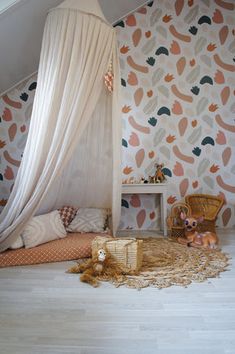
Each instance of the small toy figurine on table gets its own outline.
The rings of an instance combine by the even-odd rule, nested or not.
[[[165,181],[166,179],[166,178],[162,170],[164,166],[164,164],[158,164],[158,162],[155,166],[156,168],[155,175],[153,176],[149,176],[149,182],[152,183],[161,183]]]

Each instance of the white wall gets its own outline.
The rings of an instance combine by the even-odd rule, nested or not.
[[[0,95],[5,92],[24,79],[36,71],[38,67],[43,30],[47,13],[49,9],[55,7],[60,4],[63,0],[20,0],[15,4],[0,15]],[[144,0],[99,0],[102,9],[107,20],[112,23],[132,10],[144,3]]]

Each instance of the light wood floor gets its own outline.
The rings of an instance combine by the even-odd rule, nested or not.
[[[230,354],[235,353],[235,267],[234,263],[235,249],[235,230],[219,232],[223,250],[232,256],[231,264],[228,271],[221,274],[220,278],[211,279],[205,283],[193,284],[187,288],[175,287],[160,290],[152,288],[147,288],[140,291],[124,288],[115,288],[106,282],[96,289],[80,282],[77,275],[66,274],[65,270],[74,262],[68,262],[35,266],[9,268],[0,270],[0,354],[66,354],[196,354]]]

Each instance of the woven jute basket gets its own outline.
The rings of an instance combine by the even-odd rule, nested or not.
[[[115,238],[109,238],[97,236],[92,242],[92,259],[96,255],[98,250],[102,248],[106,249],[113,259],[124,270],[130,270],[137,271],[141,268],[143,259],[143,240],[139,240],[132,238],[127,239]]]
[[[170,215],[167,219],[167,224],[169,232],[169,236],[174,237],[184,237],[185,233],[185,229],[183,220],[179,217],[181,212],[185,213],[187,217],[191,215],[191,209],[189,205],[183,202],[177,202],[172,206]]]
[[[222,207],[225,201],[221,198],[222,197],[205,194],[190,194],[192,195],[187,195],[185,198],[186,203],[191,206],[190,207],[192,212],[192,215],[197,218],[201,216],[205,217],[203,222],[198,224],[197,229],[199,232],[203,232],[207,231],[216,232],[216,222],[217,216]]]

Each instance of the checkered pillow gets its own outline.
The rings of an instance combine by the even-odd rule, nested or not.
[[[78,208],[77,208],[70,206],[65,206],[59,209],[58,209],[60,216],[61,219],[65,228],[67,228],[72,221],[76,215]]]

